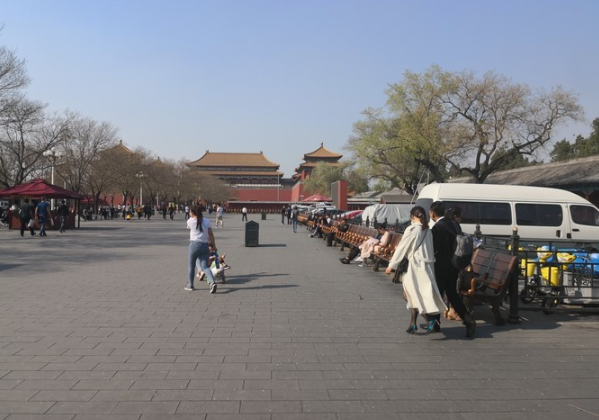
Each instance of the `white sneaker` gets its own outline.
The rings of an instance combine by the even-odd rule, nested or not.
[[[193,291],[194,289],[192,286],[188,285],[184,288],[184,290],[189,291]]]
[[[216,293],[217,287],[216,283],[212,283],[210,286],[210,294],[212,294]]]

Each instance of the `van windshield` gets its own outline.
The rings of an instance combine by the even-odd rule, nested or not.
[[[599,226],[599,211],[595,208],[590,206],[578,205],[573,205],[569,207],[573,223],[590,226]]]

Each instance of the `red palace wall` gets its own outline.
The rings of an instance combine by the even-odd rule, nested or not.
[[[291,201],[291,189],[247,189],[241,189],[237,188],[239,189],[235,189],[236,201],[265,201],[274,202],[278,201],[287,202]]]

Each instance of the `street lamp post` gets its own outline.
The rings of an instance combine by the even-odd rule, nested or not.
[[[143,179],[145,176],[143,172],[141,172],[135,175],[137,176],[135,177],[140,178],[140,192],[139,205],[142,206],[143,206]]]
[[[54,184],[55,180],[54,179],[56,160],[62,157],[62,155],[58,152],[57,152],[56,148],[52,147],[52,148],[43,152],[43,156],[47,157],[50,160],[51,164],[51,184],[55,185]],[[55,201],[53,197],[51,200],[51,210],[54,210],[55,205]]]

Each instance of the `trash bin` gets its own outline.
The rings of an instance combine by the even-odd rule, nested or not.
[[[250,221],[245,224],[245,246],[248,247],[259,246],[259,223],[252,221]]]
[[[261,220],[266,220],[266,214],[267,213],[263,212],[261,214]]]

